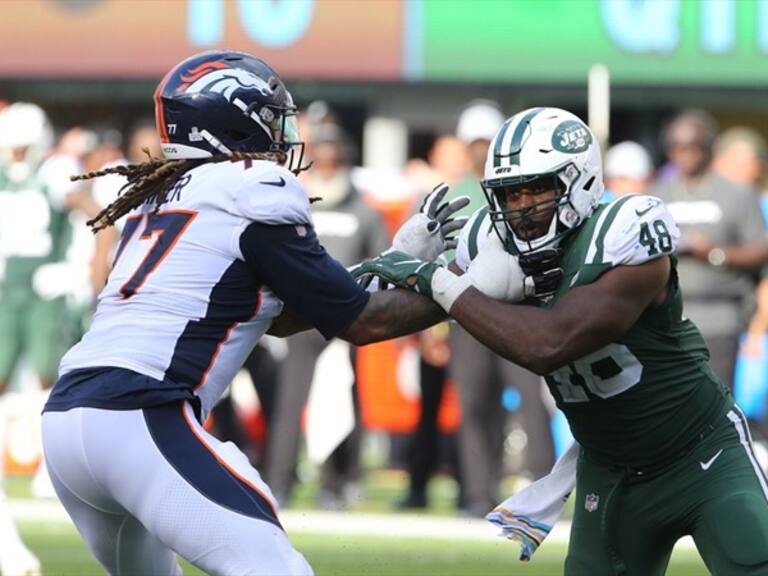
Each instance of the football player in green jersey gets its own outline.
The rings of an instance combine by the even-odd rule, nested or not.
[[[40,108],[31,104],[15,103],[0,111],[0,397],[2,395],[22,347],[26,347],[32,368],[52,382],[59,356],[56,352],[63,352],[62,343],[50,336],[63,315],[63,303],[44,302],[32,295],[31,283],[34,272],[53,248],[49,225],[54,221],[44,188],[37,182],[35,172],[51,142],[52,132],[46,116]],[[22,541],[16,529],[2,484],[2,461],[0,464],[0,573],[29,576],[40,575],[40,562]],[[0,422],[0,455],[5,448],[4,422]],[[35,306],[28,305],[32,297],[37,301]]]
[[[599,147],[588,127],[574,115],[555,108],[534,108],[518,113],[505,122],[489,148],[483,185],[490,205],[475,213],[463,230],[455,260],[448,269],[392,251],[360,266],[355,275],[370,275],[429,296],[480,341],[499,354],[542,375],[581,447],[577,467],[575,513],[565,571],[569,575],[663,575],[676,540],[691,534],[709,570],[716,575],[768,574],[768,482],[755,460],[746,421],[729,394],[708,367],[708,351],[696,327],[684,316],[674,254],[679,232],[664,204],[655,197],[633,195],[599,206],[603,188]]]
[[[39,176],[39,168],[52,143],[52,129],[43,110],[32,103],[14,103],[0,113],[0,256],[4,261],[4,273],[0,279],[0,342],[0,393],[5,388],[21,355],[25,355],[44,387],[49,387],[55,378],[58,362],[67,345],[62,330],[66,316],[64,298],[46,299],[39,296],[32,285],[35,273],[43,264],[62,259],[67,247],[71,229],[66,208],[58,203]]]

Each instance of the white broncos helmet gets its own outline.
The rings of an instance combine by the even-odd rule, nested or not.
[[[482,183],[490,208],[491,218],[498,232],[513,239],[514,243],[506,242],[508,250],[529,253],[546,247],[555,248],[566,234],[575,229],[592,214],[604,192],[600,149],[590,129],[575,115],[562,109],[538,107],[522,111],[505,121],[489,146]],[[552,208],[553,200],[542,201],[542,206],[535,205],[519,210],[508,210],[504,203],[504,188],[534,183],[558,190],[555,200],[556,209],[547,233],[538,238],[527,240],[519,239],[508,222],[536,212],[537,208],[543,211]],[[502,222],[506,229],[499,227]]]

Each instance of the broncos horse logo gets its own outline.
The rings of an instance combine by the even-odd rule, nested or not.
[[[209,91],[222,94],[227,100],[232,101],[234,92],[241,88],[256,88],[263,96],[269,96],[273,93],[266,81],[255,74],[243,69],[229,68],[226,64],[219,62],[209,62],[191,70],[187,74],[180,76],[184,83],[179,86],[178,91],[189,94]]]

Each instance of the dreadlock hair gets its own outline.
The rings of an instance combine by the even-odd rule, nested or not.
[[[287,154],[282,151],[260,152],[234,152],[230,155],[220,155],[199,159],[166,160],[152,157],[145,148],[149,160],[141,164],[121,165],[70,177],[71,181],[87,180],[111,174],[118,174],[126,178],[127,182],[118,193],[118,198],[112,202],[87,223],[95,233],[112,225],[124,215],[145,202],[152,201],[155,205],[156,212],[166,200],[169,192],[183,175],[190,170],[204,164],[243,160],[268,160],[283,164],[287,161]]]

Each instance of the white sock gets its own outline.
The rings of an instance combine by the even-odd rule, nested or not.
[[[2,542],[2,546],[0,546],[0,556],[3,556],[4,551],[10,552],[20,547],[25,548],[25,547],[19,535],[12,517],[4,489],[0,485],[0,542]]]

